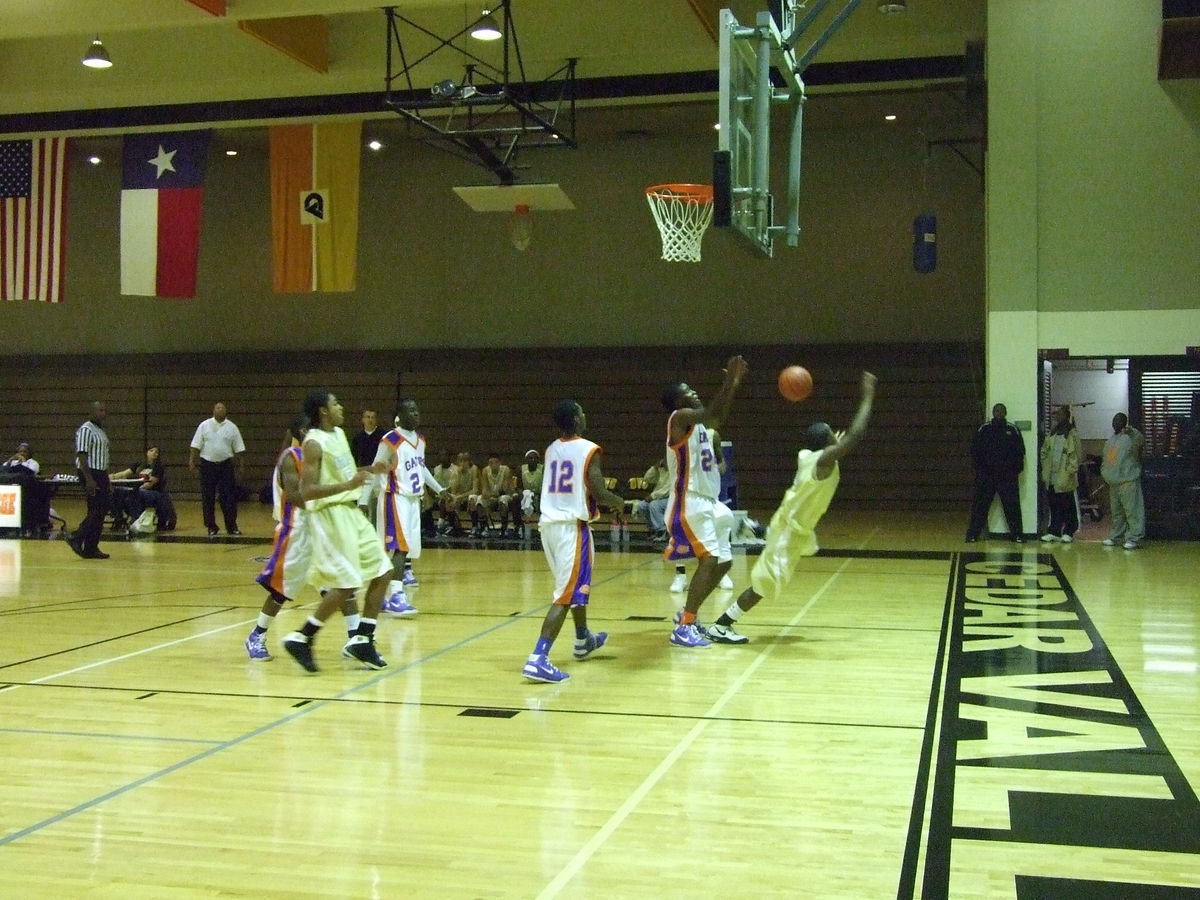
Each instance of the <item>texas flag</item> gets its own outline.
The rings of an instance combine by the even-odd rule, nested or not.
[[[127,295],[190,298],[195,296],[202,207],[204,170],[211,130],[125,136],[124,143],[121,207],[121,293]]]

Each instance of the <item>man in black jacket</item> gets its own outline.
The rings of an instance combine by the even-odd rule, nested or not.
[[[1006,421],[1007,410],[1004,404],[998,403],[993,408],[993,418],[978,429],[970,447],[975,475],[974,495],[966,538],[966,542],[975,542],[985,528],[988,511],[995,495],[999,495],[1012,538],[1016,543],[1022,543],[1022,520],[1017,479],[1024,466],[1025,451],[1024,442],[1018,430]]]

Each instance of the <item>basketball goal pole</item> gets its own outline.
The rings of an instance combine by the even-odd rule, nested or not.
[[[788,177],[788,197],[786,235],[786,242],[789,247],[798,247],[800,232],[799,214],[801,173],[801,160],[803,121],[803,109],[806,98],[802,81],[800,88],[792,94],[793,118],[789,144]]]
[[[772,16],[770,12],[760,12],[757,17],[758,50],[756,59],[757,69],[754,99],[756,139],[752,161],[753,214],[760,227],[770,227],[774,224],[767,218],[770,212],[768,198],[770,191],[770,142],[769,135],[770,107],[773,91],[770,75],[773,44]]]

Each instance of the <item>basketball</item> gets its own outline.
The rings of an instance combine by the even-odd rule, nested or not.
[[[813,380],[811,374],[804,367],[793,365],[782,369],[778,378],[778,387],[781,395],[786,399],[792,402],[799,402],[805,400],[811,393],[813,386]]]

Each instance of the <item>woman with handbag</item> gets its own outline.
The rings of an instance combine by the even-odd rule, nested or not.
[[[1042,536],[1042,541],[1071,543],[1080,524],[1076,496],[1078,484],[1078,471],[1082,455],[1079,437],[1068,406],[1056,407],[1054,415],[1054,426],[1043,442],[1040,458],[1041,480],[1046,492],[1050,515],[1049,529]]]

